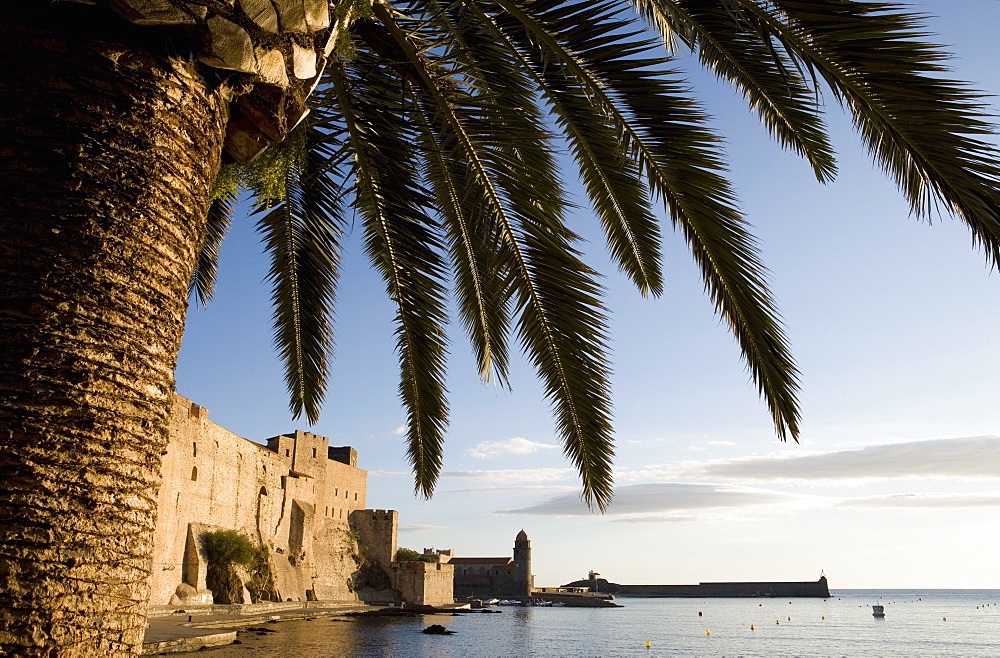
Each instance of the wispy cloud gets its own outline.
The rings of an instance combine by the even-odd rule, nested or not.
[[[522,437],[514,437],[509,439],[500,441],[483,441],[467,451],[466,455],[474,458],[489,459],[502,455],[511,454],[521,455],[534,453],[540,450],[558,449],[557,445],[531,441]]]
[[[445,526],[418,524],[399,524],[398,529],[399,532],[417,532],[449,529]]]
[[[368,471],[368,477],[391,477],[395,478],[402,477],[412,477],[412,473],[403,471],[380,471],[377,470],[373,471]]]
[[[716,479],[771,482],[792,480],[819,481],[918,478],[1000,478],[1000,436],[983,436],[948,439],[940,439],[870,446],[861,449],[809,454],[754,457],[719,460],[688,461],[616,472],[616,480],[623,482],[636,482],[683,479]]]
[[[842,507],[879,509],[884,508],[935,509],[947,508],[952,509],[990,507],[1000,507],[1000,493],[994,492],[986,493],[962,494],[904,494],[880,496],[844,498],[836,504]]]
[[[537,483],[549,483],[557,481],[564,481],[575,476],[575,471],[570,468],[535,468],[531,469],[466,470],[462,471],[446,471],[441,474],[441,478],[458,479],[464,479],[490,483],[499,486],[516,484]]]
[[[579,492],[581,487],[572,485],[542,484],[517,484],[509,486],[482,486],[459,489],[452,489],[441,493],[456,494],[486,494],[509,493],[520,493],[543,492],[551,493],[556,492]]]
[[[614,498],[607,510],[607,516],[662,515],[713,509],[727,509],[798,504],[815,501],[822,503],[822,499],[797,494],[745,487],[713,484],[668,482],[621,486],[616,488]],[[498,514],[515,514],[557,516],[590,515],[591,513],[577,494],[562,494],[533,505],[517,509],[499,510]]]
[[[819,480],[930,477],[969,478],[1000,478],[1000,436],[987,436],[923,441],[871,446],[862,449],[783,458],[754,458],[707,465],[702,472],[704,476],[768,480],[791,479]]]
[[[392,430],[390,433],[395,436],[399,436],[405,433],[407,429],[407,425],[403,424]]]

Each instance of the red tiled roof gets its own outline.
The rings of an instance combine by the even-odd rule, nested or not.
[[[513,562],[513,557],[451,557],[447,563],[457,565],[467,564],[465,565],[506,565]]]

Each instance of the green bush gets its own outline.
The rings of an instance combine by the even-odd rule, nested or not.
[[[395,561],[400,562],[417,561],[432,562],[436,562],[437,558],[434,556],[428,556],[409,548],[400,547],[397,550],[395,557]]]
[[[204,545],[209,562],[221,567],[233,564],[248,565],[255,560],[258,550],[247,537],[234,530],[218,530],[204,535]]]

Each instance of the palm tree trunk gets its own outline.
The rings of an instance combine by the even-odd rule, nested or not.
[[[228,112],[226,89],[203,78],[187,53],[170,53],[172,41],[155,30],[140,31],[107,12],[28,0],[19,12],[8,7],[0,21],[0,225],[0,655],[112,656],[137,654],[143,637],[151,551],[161,456],[166,444],[166,413],[185,316],[188,285],[203,232],[211,184],[217,171]]]

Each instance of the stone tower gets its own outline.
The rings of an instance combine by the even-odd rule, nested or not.
[[[517,535],[515,541],[513,550],[514,570],[520,590],[519,595],[526,597],[530,597],[533,586],[533,577],[531,573],[531,554],[530,541],[526,532],[522,529]]]

